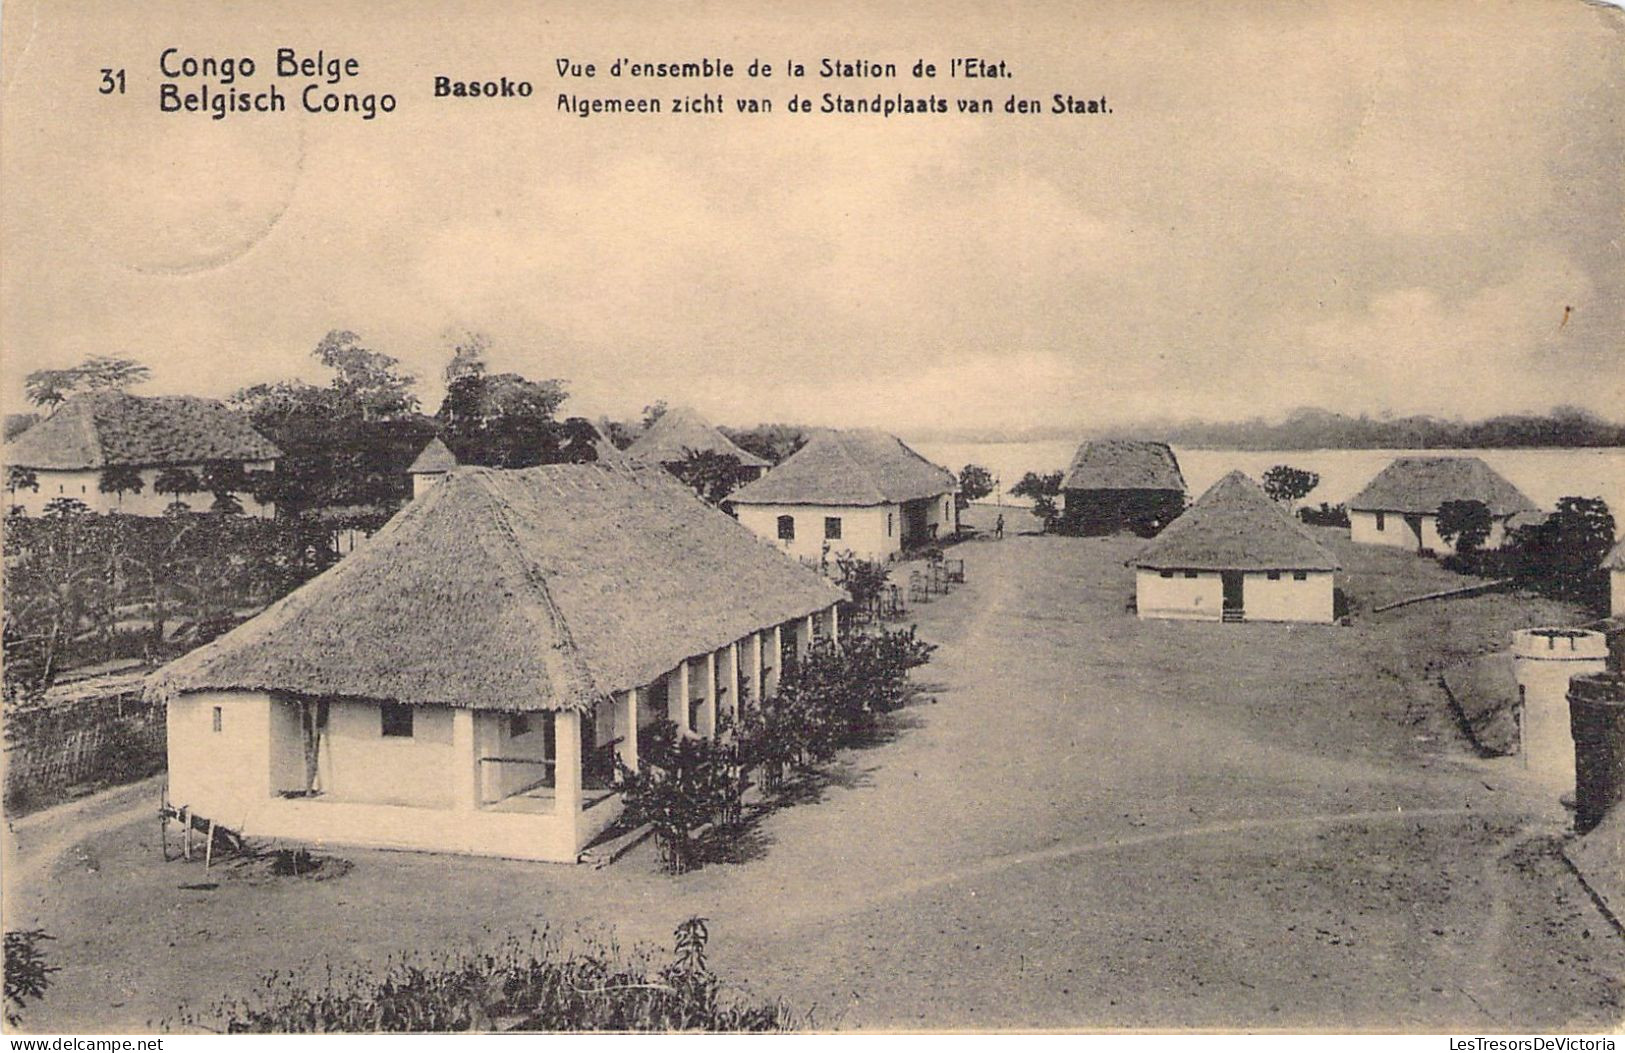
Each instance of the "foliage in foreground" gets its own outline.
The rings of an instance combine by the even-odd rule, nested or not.
[[[849,634],[838,648],[823,640],[783,672],[777,692],[763,700],[743,699],[737,720],[722,712],[713,738],[682,735],[671,721],[655,726],[640,750],[638,772],[622,769],[622,790],[628,819],[652,825],[666,870],[680,874],[696,862],[695,833],[708,826],[722,840],[737,834],[743,824],[743,795],[753,773],[758,773],[766,790],[777,790],[791,766],[807,769],[832,758],[841,747],[855,743],[873,728],[877,715],[897,710],[905,703],[908,671],[928,661],[936,646],[920,640],[913,629]]]
[[[30,1002],[40,1000],[49,986],[51,973],[58,971],[57,967],[47,965],[40,943],[54,938],[42,930],[8,931],[4,933],[4,975],[5,1021],[12,1026],[20,1024],[19,1013]]]
[[[748,1004],[728,995],[704,958],[708,934],[705,918],[691,917],[676,928],[672,960],[658,966],[643,952],[624,957],[614,945],[595,940],[568,954],[548,932],[533,932],[527,942],[511,938],[493,952],[445,954],[433,960],[413,954],[391,961],[379,975],[359,969],[340,975],[329,973],[318,987],[278,972],[266,977],[257,997],[220,1004],[205,1018],[185,1012],[164,1025],[181,1030],[204,1029],[235,1033],[559,1031],[661,1032],[680,1031],[755,1032],[788,1030],[806,1024],[781,1003]]]

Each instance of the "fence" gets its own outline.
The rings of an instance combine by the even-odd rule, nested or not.
[[[142,700],[140,675],[104,678],[49,692],[41,703],[7,708],[5,715],[5,812],[12,816],[54,804],[72,795],[72,790],[132,782],[163,770],[166,763],[166,734],[165,705]]]

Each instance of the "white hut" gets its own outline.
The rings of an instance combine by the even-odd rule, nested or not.
[[[818,432],[799,450],[761,478],[728,496],[740,521],[788,553],[811,560],[846,553],[870,560],[888,560],[914,547],[957,533],[957,479],[949,470],[933,464],[888,433],[867,429]]]
[[[469,467],[453,472],[404,509],[367,545],[255,618],[154,674],[147,691],[167,702],[170,801],[248,835],[569,862],[620,813],[614,759],[636,768],[640,730],[668,718],[693,735],[713,734],[720,713],[774,690],[785,653],[835,633],[840,590],[760,542],[727,515],[703,505],[664,472],[585,464],[503,471]]]
[[[1510,519],[1539,510],[1531,500],[1478,457],[1405,457],[1394,460],[1347,503],[1351,525],[1351,537],[1355,542],[1395,546],[1419,552],[1449,552],[1453,546],[1437,533],[1437,514],[1442,504],[1452,501],[1479,501],[1487,507],[1494,521],[1484,548],[1498,548],[1506,538]]]
[[[452,452],[439,437],[432,437],[407,469],[412,482],[413,498],[421,497],[428,489],[458,467],[459,463]]]
[[[1138,617],[1223,621],[1286,621],[1331,623],[1334,619],[1335,573],[1340,567],[1334,557],[1290,517],[1249,477],[1236,470],[1218,481],[1128,564],[1136,568],[1136,598]]]

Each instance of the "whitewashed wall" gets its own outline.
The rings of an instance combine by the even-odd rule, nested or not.
[[[1330,572],[1308,572],[1304,581],[1295,580],[1292,571],[1282,571],[1278,580],[1269,580],[1267,572],[1246,572],[1243,583],[1243,607],[1246,621],[1281,621],[1331,623],[1334,615],[1334,574]]]
[[[1172,578],[1164,578],[1159,570],[1138,568],[1136,572],[1136,599],[1138,616],[1142,618],[1158,618],[1220,620],[1222,616],[1223,586],[1218,572],[1196,571],[1196,577],[1187,577],[1185,571],[1174,571]]]
[[[110,494],[100,492],[101,471],[97,470],[69,471],[35,470],[39,488],[6,491],[6,506],[20,506],[30,516],[40,515],[49,502],[59,497],[69,497],[83,502],[91,511],[104,514],[115,511],[128,515],[161,516],[175,500],[175,495],[157,493],[153,488],[161,469],[150,468],[141,470],[143,488],[140,493]],[[260,504],[250,493],[240,492],[236,495],[246,515],[267,516],[274,514],[274,504]],[[213,493],[194,493],[181,498],[193,511],[208,512],[214,501]],[[256,462],[245,466],[248,471],[270,471],[275,462]],[[188,466],[195,473],[201,472],[201,465]]]
[[[1404,514],[1392,512],[1383,513],[1383,528],[1378,530],[1378,513],[1367,511],[1350,511],[1351,540],[1360,543],[1385,545],[1413,551],[1418,550],[1418,536],[1408,523]],[[1437,528],[1437,516],[1424,514],[1420,519],[1420,546],[1441,555],[1454,552],[1454,546],[1439,535]],[[1505,519],[1495,519],[1484,547],[1491,549],[1499,548],[1506,539]]]
[[[831,557],[848,551],[861,558],[884,561],[901,553],[901,512],[897,505],[866,506],[740,505],[735,508],[740,522],[790,555],[817,560],[824,549],[824,518],[833,516],[842,519],[842,538],[829,541]],[[782,515],[789,515],[795,518],[796,536],[792,542],[778,540],[778,517]]]

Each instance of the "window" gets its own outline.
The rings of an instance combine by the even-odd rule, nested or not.
[[[1300,570],[1293,572],[1293,581],[1306,581],[1309,572]]]
[[[1184,572],[1184,577],[1188,579],[1194,579],[1200,577],[1197,571],[1188,570]]]
[[[842,536],[842,519],[839,517],[825,517],[824,522],[824,538],[831,540],[839,540]]]
[[[894,513],[887,513],[887,536],[891,538],[894,534]]]
[[[1385,514],[1379,511],[1375,513],[1375,529],[1380,532],[1385,530]]]
[[[516,713],[509,715],[509,737],[519,737],[529,733],[531,729],[528,714]]]
[[[384,703],[380,706],[381,720],[381,734],[385,737],[405,737],[409,738],[413,736],[413,710],[411,706],[395,703]]]
[[[795,539],[795,524],[794,517],[789,515],[780,515],[777,519],[777,536],[779,540],[788,541]]]
[[[1277,581],[1281,579],[1281,571],[1268,571],[1267,576],[1268,580]]]
[[[221,733],[223,726],[223,711],[221,706],[214,706],[212,712],[212,731],[216,733]]]
[[[1173,570],[1162,570],[1160,573],[1160,577],[1167,579],[1171,579],[1175,576]]]

